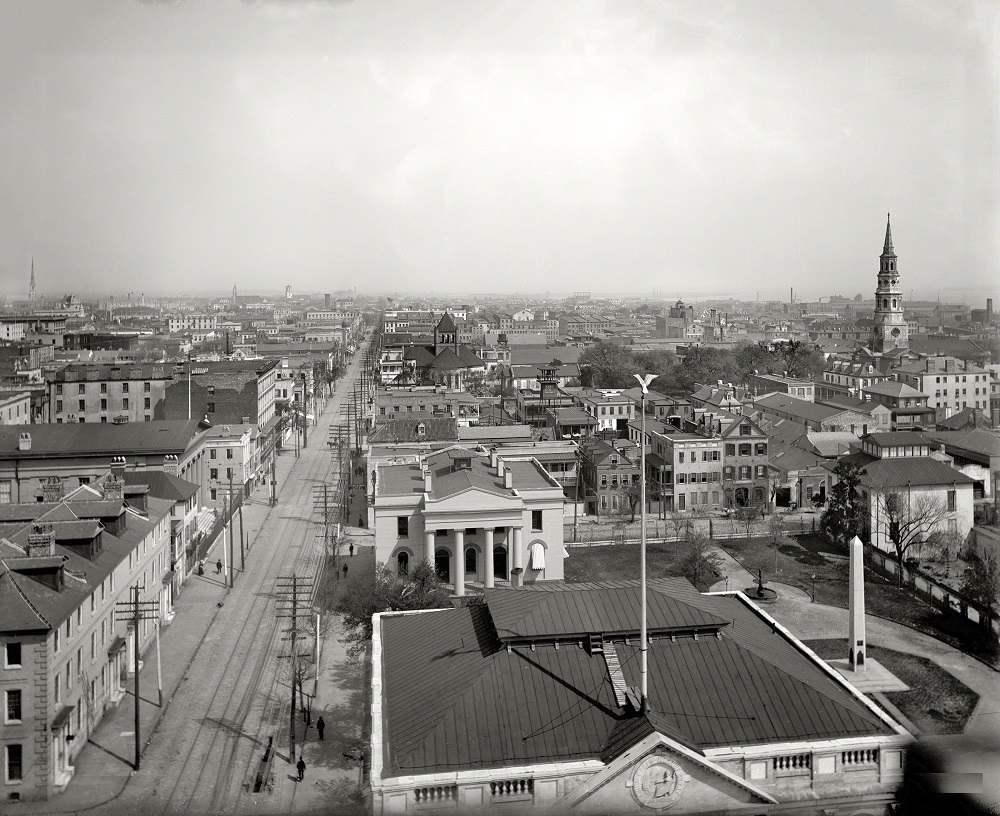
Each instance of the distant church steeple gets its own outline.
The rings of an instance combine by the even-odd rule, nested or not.
[[[882,353],[898,348],[908,348],[908,328],[904,318],[902,291],[899,284],[899,272],[897,266],[897,257],[894,251],[891,233],[891,224],[888,213],[884,246],[880,259],[877,287],[875,294],[874,324],[872,331],[871,345],[873,352]]]
[[[237,287],[235,283],[232,290],[232,301],[234,308],[237,303]]]
[[[31,302],[35,302],[37,295],[36,285],[33,256],[32,258],[31,263],[31,269],[29,289],[28,297]]]

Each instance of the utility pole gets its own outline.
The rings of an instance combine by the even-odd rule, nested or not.
[[[229,556],[227,566],[229,567],[228,584],[231,589],[234,585],[234,575],[235,571],[233,523],[235,513],[233,505],[233,487],[232,472],[230,468],[228,489],[229,495],[228,512],[229,516],[227,524],[229,535]],[[241,544],[241,555],[242,553],[242,542]]]
[[[308,409],[309,407],[308,381],[305,372],[302,372],[301,377],[302,382],[303,404],[303,438],[302,447],[304,450],[307,446]]]
[[[134,719],[135,740],[133,769],[137,772],[140,768],[141,740],[140,705],[140,621],[147,620],[158,622],[159,614],[159,599],[145,602],[140,601],[140,592],[144,587],[137,584],[130,588],[131,601],[118,601],[115,606],[115,620],[121,622],[123,621],[132,626],[134,651],[133,655],[134,687]],[[159,703],[162,707],[162,690]]]
[[[278,576],[277,581],[277,618],[282,619],[291,619],[291,626],[284,630],[288,635],[281,640],[291,642],[288,658],[290,662],[290,680],[291,692],[289,744],[289,764],[295,764],[295,729],[296,689],[298,682],[298,660],[300,656],[297,651],[298,629],[298,617],[311,618],[311,611],[306,608],[313,592],[313,583],[311,579],[300,578],[293,573],[291,576]]]

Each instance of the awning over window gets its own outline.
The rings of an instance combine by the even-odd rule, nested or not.
[[[125,638],[120,636],[116,636],[108,649],[107,654],[110,656],[115,654],[121,651],[125,648],[126,642]]]
[[[69,718],[76,705],[66,705],[61,708],[54,718],[51,724],[50,729],[54,731],[61,727]]]
[[[545,570],[545,548],[541,541],[535,541],[531,543],[529,550],[530,552],[530,568],[534,570]]]
[[[175,574],[175,571],[172,569],[164,573],[162,580],[162,585],[169,585],[172,581]]]

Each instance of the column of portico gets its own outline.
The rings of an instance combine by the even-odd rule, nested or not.
[[[512,537],[507,538],[509,543],[508,547],[510,559],[511,579],[511,583],[519,587],[523,582],[522,532],[521,526],[512,527]]]
[[[454,533],[455,538],[453,564],[452,568],[453,572],[453,580],[456,597],[465,595],[464,578],[465,567],[464,544],[464,529],[456,529]]]
[[[494,562],[493,558],[494,540],[494,530],[492,527],[484,528],[484,551],[483,555],[484,561],[484,571],[485,587],[490,588],[494,587]]]
[[[434,568],[435,560],[435,531],[430,530],[424,532],[424,559],[429,562],[432,568]]]

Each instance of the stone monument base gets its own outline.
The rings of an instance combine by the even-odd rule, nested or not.
[[[828,660],[826,662],[861,692],[867,694],[881,692],[908,691],[909,687],[900,680],[876,660],[867,658],[864,671],[852,671],[847,659]]]

